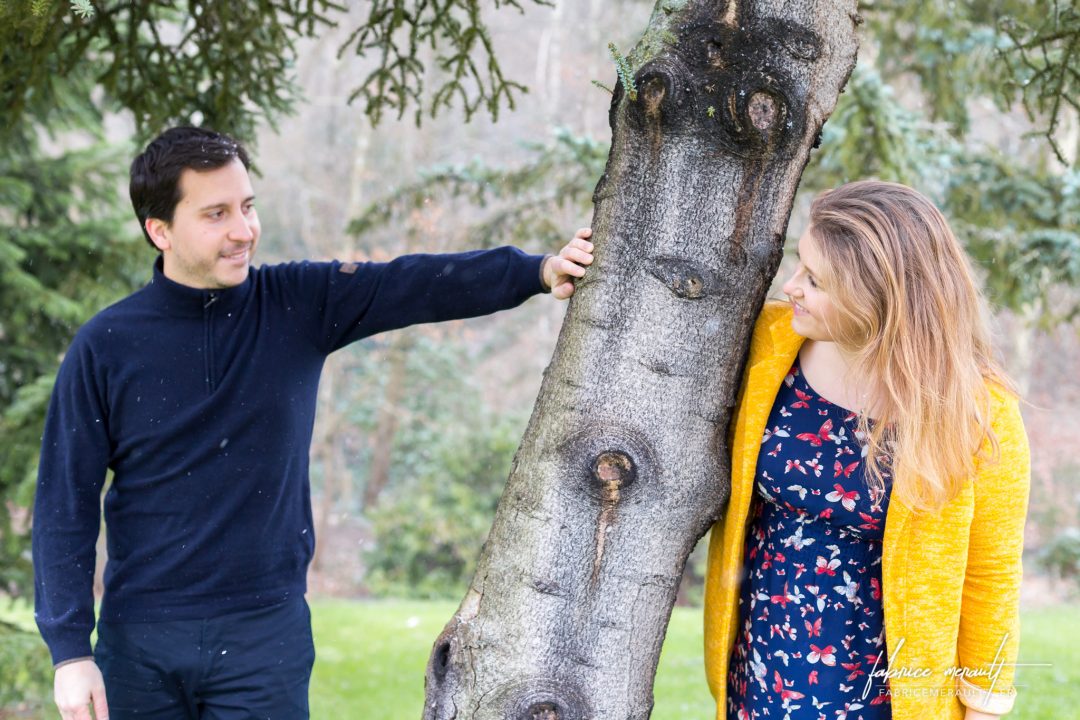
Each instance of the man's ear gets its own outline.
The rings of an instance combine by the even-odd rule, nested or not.
[[[148,234],[156,247],[161,251],[171,250],[171,241],[168,235],[168,223],[158,218],[147,218],[144,226]]]

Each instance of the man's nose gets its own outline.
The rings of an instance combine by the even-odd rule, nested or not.
[[[234,216],[237,218],[231,225],[229,229],[228,238],[235,240],[249,241],[254,238],[254,234],[251,222],[244,214],[240,213]]]

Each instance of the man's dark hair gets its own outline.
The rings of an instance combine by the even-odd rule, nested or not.
[[[250,168],[249,158],[243,146],[233,138],[210,129],[185,126],[166,130],[149,143],[146,148],[131,164],[129,191],[133,207],[147,242],[157,250],[145,228],[147,218],[155,218],[171,223],[181,196],[179,181],[183,170],[207,171],[223,167],[239,157],[245,168]]]

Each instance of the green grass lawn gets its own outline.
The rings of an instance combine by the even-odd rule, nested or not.
[[[423,674],[432,642],[456,608],[456,603],[399,601],[361,602],[316,599],[312,604],[317,659],[310,689],[313,719],[363,718],[367,720],[398,720],[420,717],[423,700]],[[1021,663],[1051,663],[1051,667],[1021,667],[1018,672],[1019,699],[1010,720],[1067,720],[1077,717],[1080,695],[1080,606],[1064,605],[1023,612]],[[713,718],[713,708],[705,682],[702,661],[701,610],[677,608],[673,615],[656,679],[654,720]],[[24,606],[12,610],[0,602],[0,617],[33,626],[29,610]],[[51,711],[8,716],[23,719],[53,720],[58,716]]]
[[[412,602],[402,601],[367,603],[324,601],[312,604],[317,656],[311,691],[312,718],[362,717],[366,720],[399,720],[403,718],[420,718],[423,704],[423,677],[433,641],[457,607],[453,602]],[[700,609],[675,609],[658,671],[655,689],[656,706],[652,717],[656,720],[674,720],[680,718],[712,718],[714,710],[704,677]]]
[[[325,601],[315,603],[313,613],[318,654],[311,692],[312,718],[362,717],[377,720],[419,718],[423,702],[423,675],[432,642],[456,608],[455,603],[417,602],[357,603]],[[1050,663],[1052,667],[1021,667],[1017,672],[1018,700],[1009,720],[1070,720],[1077,717],[1080,696],[1080,607],[1063,605],[1023,613],[1021,663]],[[705,681],[702,660],[701,610],[677,607],[673,614],[656,678],[653,720],[676,720],[713,717],[714,709]]]

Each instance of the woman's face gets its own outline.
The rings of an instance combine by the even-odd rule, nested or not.
[[[840,320],[832,299],[827,290],[821,286],[820,279],[825,263],[809,227],[798,240],[799,263],[791,277],[783,284],[782,291],[788,296],[794,307],[792,326],[796,333],[810,340],[830,342],[835,340],[834,331],[829,328],[838,328]]]

